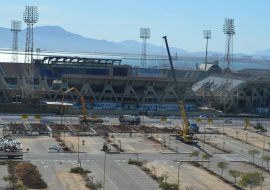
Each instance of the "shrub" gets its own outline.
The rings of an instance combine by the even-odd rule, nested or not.
[[[75,173],[80,174],[84,173],[84,172],[83,168],[79,167],[75,167],[70,169],[70,173]]]

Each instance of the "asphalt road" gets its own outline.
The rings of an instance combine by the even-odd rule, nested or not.
[[[158,184],[136,166],[128,165],[127,163],[128,159],[135,159],[151,161],[157,160],[160,161],[189,161],[192,159],[188,154],[194,150],[202,148],[202,143],[198,143],[199,147],[188,145],[178,141],[176,143],[174,138],[164,135],[168,146],[169,142],[171,148],[178,151],[178,153],[174,152],[170,153],[163,152],[147,153],[135,154],[126,153],[116,154],[107,154],[106,171],[106,189],[119,190],[145,190],[158,189]],[[45,181],[47,181],[51,189],[65,189],[65,184],[55,176],[58,171],[67,171],[69,167],[78,166],[77,153],[49,153],[48,147],[53,144],[56,143],[54,139],[47,137],[42,138],[42,140],[26,137],[28,138],[22,138],[24,148],[29,148],[30,150],[28,154],[24,154],[24,160],[29,160],[37,166],[44,177]],[[255,147],[227,137],[222,135],[217,135],[216,138],[220,141],[226,141],[226,147],[227,147],[233,150],[233,154],[215,154],[213,147],[205,144],[204,147],[206,152],[211,153],[212,158],[210,158],[212,167],[210,168],[216,173],[220,173],[220,169],[214,166],[220,161],[234,162],[237,161],[250,161],[251,158],[247,151],[255,148]],[[104,154],[95,154],[91,153],[80,153],[80,160],[83,168],[93,171],[89,175],[93,176],[96,181],[103,181],[103,174]],[[20,116],[11,116],[1,115],[0,118],[1,123],[5,123],[9,121],[17,122],[21,122]],[[61,117],[55,116],[44,116],[42,120],[46,120],[61,123]],[[78,117],[70,117],[62,118],[62,123],[78,122]],[[159,124],[159,119],[145,119],[143,122],[149,124]],[[260,166],[262,164],[261,155],[257,155],[255,158],[255,163]],[[242,127],[242,120],[233,120],[234,127]],[[105,118],[106,122],[117,122],[117,118]],[[217,120],[214,123],[222,128],[223,123]],[[179,119],[172,119],[172,123],[178,123]],[[234,180],[226,174],[226,178],[232,181]],[[267,126],[267,121],[263,121],[264,125]],[[33,116],[28,121],[33,121]],[[269,155],[269,151],[264,153]]]

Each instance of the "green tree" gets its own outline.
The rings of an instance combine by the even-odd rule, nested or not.
[[[269,155],[265,155],[261,158],[267,163],[267,167],[269,171],[269,166],[270,156]]]
[[[152,172],[156,177],[156,167],[152,165],[151,168]]]
[[[161,182],[159,186],[159,188],[161,188],[163,190],[178,190],[179,188],[178,189],[178,184],[174,184],[163,182]]]
[[[190,153],[190,157],[196,157],[196,162],[197,162],[199,154],[199,151],[198,150],[194,150],[194,151]]]
[[[253,163],[254,165],[254,159],[256,154],[257,156],[260,152],[258,150],[254,149],[253,150],[249,150],[248,152],[250,156],[251,154]]]
[[[210,155],[208,153],[204,153],[202,156],[202,160],[208,160],[208,169],[209,167],[209,161]]]
[[[242,187],[248,187],[249,185],[250,189],[250,190],[254,189],[252,188],[258,186],[264,181],[264,177],[261,173],[257,172],[249,172],[243,175],[242,176],[240,182],[239,180],[239,185]]]
[[[223,171],[228,168],[228,164],[229,165],[227,162],[221,161],[222,162],[218,162],[217,167],[221,169],[221,177],[223,175]]]
[[[235,183],[236,184],[237,177],[238,178],[241,174],[241,172],[237,170],[229,170],[229,175],[233,177],[234,177]]]
[[[168,172],[166,172],[162,174],[162,179],[163,179],[166,184],[167,182],[168,177],[169,178]]]

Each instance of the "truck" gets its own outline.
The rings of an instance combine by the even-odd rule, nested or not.
[[[141,121],[139,116],[127,115],[120,115],[119,118],[120,123],[124,125],[139,125]]]
[[[199,131],[199,125],[198,127],[197,123],[189,123],[189,127],[193,132],[198,133]]]

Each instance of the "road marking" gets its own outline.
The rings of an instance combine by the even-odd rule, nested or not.
[[[108,176],[109,175],[105,175],[105,179],[106,177],[105,182],[107,181],[111,183],[115,188],[116,190],[120,190],[118,188],[112,181]],[[98,164],[94,161],[91,162],[96,165],[97,171],[98,169],[100,173],[103,174],[103,171]],[[105,184],[106,186],[106,183]]]

